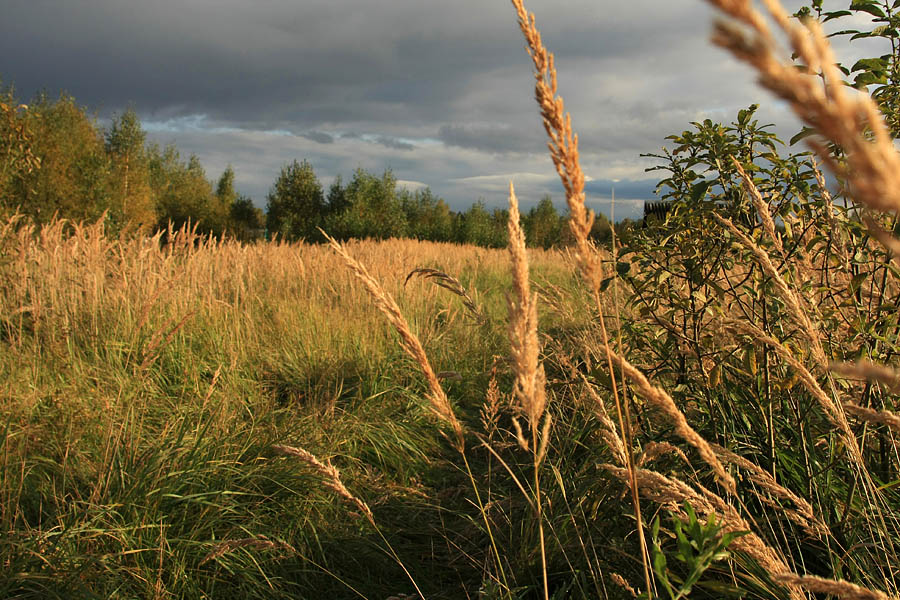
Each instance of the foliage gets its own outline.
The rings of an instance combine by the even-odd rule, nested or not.
[[[242,241],[249,241],[258,238],[262,230],[264,230],[266,223],[265,213],[259,208],[254,205],[252,199],[243,195],[238,195],[230,206],[230,225],[229,229],[236,238]]]
[[[325,200],[321,184],[316,176],[310,163],[306,161],[299,163],[295,160],[283,167],[267,198],[267,226],[270,232],[280,234],[284,239],[316,241],[320,239],[319,229],[325,210]]]
[[[496,210],[492,213],[488,212],[483,200],[477,200],[468,210],[457,215],[455,226],[455,241],[462,243],[468,243],[480,246],[496,248],[506,246],[506,219],[503,211]]]
[[[157,145],[151,145],[148,150],[149,154],[150,184],[156,199],[157,229],[166,230],[170,228],[177,229],[190,225],[202,232],[221,234],[223,229],[221,215],[213,202],[214,196],[212,187],[198,158],[192,155],[187,162],[183,162],[177,149],[171,144],[161,151]]]
[[[416,239],[444,242],[453,240],[454,214],[443,199],[435,196],[429,188],[411,193],[404,189],[400,194],[400,204],[408,225],[408,237]]]
[[[33,135],[27,128],[22,114],[28,106],[16,104],[11,92],[7,92],[0,103],[0,211],[9,212],[14,208],[14,197],[11,188],[21,188],[23,178],[27,176],[40,167],[40,160],[34,153],[32,142]]]
[[[130,108],[120,116],[113,119],[110,129],[105,133],[106,149],[110,162],[110,171],[112,192],[108,220],[118,229],[128,225],[146,228],[155,224],[156,220],[154,195],[150,185],[150,171],[149,160],[146,150],[146,135],[134,110]]]
[[[854,26],[850,28],[838,28],[828,37],[847,37],[851,41],[864,39],[880,42],[882,51],[887,50],[884,54],[860,58],[851,66],[838,65],[846,76],[852,79],[849,83],[858,89],[869,92],[876,101],[894,138],[900,137],[900,12],[900,7],[895,0],[851,0],[846,9],[825,10],[823,0],[813,0],[812,4],[803,6],[794,15],[802,19],[814,18],[823,24],[836,20],[851,20]],[[860,28],[857,24],[868,18],[869,27]],[[805,127],[801,137],[811,131]]]
[[[83,109],[76,104],[74,99],[64,95],[54,102],[41,95],[32,102],[22,116],[22,124],[31,137],[31,149],[41,167],[23,175],[10,188],[12,198],[7,201],[38,222],[47,222],[57,214],[68,218],[96,220],[105,210],[110,208],[112,197],[108,163],[103,136]]]
[[[730,553],[725,549],[743,532],[723,532],[723,526],[718,524],[714,514],[710,515],[706,523],[701,523],[689,501],[684,501],[683,510],[686,519],[684,523],[681,516],[673,514],[672,519],[676,548],[670,555],[683,564],[687,572],[683,577],[675,575],[669,564],[666,553],[659,538],[660,530],[660,520],[658,515],[654,520],[651,527],[652,549],[652,564],[659,583],[664,587],[671,600],[679,600],[690,595],[693,587],[699,582],[702,575],[716,562],[730,558]]]
[[[384,239],[394,237],[406,237],[408,223],[396,187],[396,179],[390,170],[386,170],[380,178],[359,167],[345,188],[333,188],[329,195],[335,197],[334,206],[338,209],[327,218],[327,228],[336,239]]]
[[[523,220],[523,225],[526,237],[532,245],[546,249],[559,243],[564,225],[564,220],[558,213],[549,194],[540,199],[539,203],[526,214]]]
[[[231,174],[232,189],[228,198],[215,195],[197,158],[192,156],[183,164],[174,145],[162,150],[146,143],[146,134],[135,111],[130,109],[113,118],[108,129],[103,130],[71,96],[64,95],[54,101],[41,94],[28,106],[18,104],[11,91],[7,91],[0,106],[0,206],[7,215],[18,210],[34,223],[45,223],[57,217],[78,221],[98,219],[104,213],[111,232],[133,230],[143,235],[154,229],[167,229],[170,223],[177,228],[190,221],[200,232],[222,234],[229,225],[230,202],[234,201],[233,170]]]

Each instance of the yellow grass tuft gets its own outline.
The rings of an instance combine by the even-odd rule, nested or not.
[[[513,293],[509,300],[509,336],[511,347],[511,355],[515,376],[514,392],[520,410],[526,416],[532,436],[531,444],[536,454],[536,462],[540,463],[546,451],[547,438],[537,439],[546,407],[546,378],[543,365],[539,361],[540,344],[538,338],[537,294],[531,292],[524,232],[521,230],[517,199],[511,182],[509,194],[509,250],[513,280]],[[520,433],[519,440],[523,447],[528,447],[528,443]],[[545,427],[549,427],[549,413],[547,413]]]
[[[324,479],[323,484],[339,496],[357,507],[373,526],[375,524],[374,515],[366,503],[351,493],[341,480],[339,470],[329,462],[324,463],[311,453],[304,449],[285,445],[273,445],[272,449],[280,454],[297,458],[311,467]]]
[[[378,309],[384,315],[399,334],[401,346],[416,362],[424,374],[429,390],[427,397],[432,411],[437,417],[452,428],[454,435],[454,443],[457,449],[461,451],[465,448],[464,431],[452,408],[451,404],[438,379],[417,336],[413,333],[396,302],[369,273],[365,266],[351,256],[339,242],[325,234],[330,246],[344,261],[359,281],[361,281]]]

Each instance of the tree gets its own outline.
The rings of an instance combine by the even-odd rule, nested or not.
[[[267,227],[271,232],[280,234],[285,239],[294,240],[318,241],[322,239],[317,228],[323,224],[326,207],[322,187],[316,176],[310,163],[304,160],[301,164],[294,160],[291,164],[283,167],[280,174],[267,196]]]
[[[434,196],[429,187],[422,190],[416,190],[413,194],[405,189],[400,195],[400,204],[406,218],[408,228],[407,235],[417,239],[436,241],[451,241],[453,232],[453,216],[446,202],[441,198]]]
[[[330,214],[339,214],[345,210],[349,205],[344,188],[342,184],[342,177],[337,175],[329,188],[327,200],[327,212]]]
[[[13,188],[20,187],[22,180],[40,167],[40,161],[33,151],[33,134],[26,126],[24,115],[28,106],[18,104],[11,90],[1,95],[0,108],[0,208],[10,213],[18,208],[18,198]]]
[[[531,209],[524,218],[524,228],[528,245],[547,249],[560,242],[562,221],[549,195],[545,195],[539,202],[537,206]]]
[[[233,203],[237,199],[238,195],[234,187],[235,173],[231,165],[228,165],[220,177],[217,183],[215,195],[221,205],[226,208],[230,208]]]
[[[57,101],[51,101],[45,96],[38,96],[23,115],[21,123],[31,136],[31,150],[42,167],[18,178],[9,192],[23,212],[38,222],[46,222],[55,215],[75,220],[96,220],[109,208],[111,198],[109,164],[102,135],[95,124],[70,96],[62,95]]]
[[[367,238],[382,239],[394,237],[404,237],[407,233],[407,222],[396,189],[396,179],[390,170],[386,170],[380,178],[358,167],[349,184],[343,190],[341,201],[344,207],[341,211],[331,215],[329,222],[329,230],[339,239],[355,238],[360,239]]]
[[[133,109],[128,109],[119,117],[113,119],[110,129],[106,133],[106,149],[110,162],[110,182],[111,192],[109,220],[121,226],[129,224],[144,228],[152,225],[156,219],[154,203],[149,178],[149,165],[145,147],[146,135],[141,126],[139,118]]]
[[[259,237],[259,231],[265,227],[266,220],[265,213],[254,205],[251,199],[245,196],[239,195],[230,206],[230,214],[231,228],[236,238],[242,241],[248,241]]]
[[[149,150],[150,181],[157,207],[157,228],[166,229],[170,224],[177,229],[187,225],[196,225],[199,232],[218,234],[222,232],[219,217],[213,207],[214,197],[211,183],[206,179],[204,170],[197,157],[192,155],[186,164],[182,162],[178,151],[173,145],[169,145],[161,152],[157,146],[152,146]]]
[[[465,243],[488,247],[492,245],[491,243],[495,238],[493,225],[491,216],[485,208],[484,199],[480,199],[472,204],[468,211],[460,214],[457,225],[456,240],[461,243]]]
[[[608,218],[602,213],[596,213],[594,222],[590,233],[590,237],[599,244],[605,245],[611,241],[613,227]],[[565,238],[571,233],[566,222],[563,227],[563,232],[560,236]]]
[[[230,230],[234,231],[237,227],[236,223],[232,220],[233,209],[234,204],[238,199],[238,195],[234,187],[235,173],[230,163],[223,172],[216,185],[215,196],[215,200],[212,207],[216,220],[220,222],[223,230]]]

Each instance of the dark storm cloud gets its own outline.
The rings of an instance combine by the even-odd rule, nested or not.
[[[322,144],[330,144],[334,142],[334,137],[327,133],[316,131],[311,131],[299,134],[301,138],[302,137],[315,142]]]
[[[348,0],[156,0],[148,2],[113,0],[4,0],[0,32],[0,82],[14,84],[24,102],[40,89],[54,95],[65,89],[103,119],[134,105],[155,141],[176,143],[184,154],[197,153],[212,176],[231,163],[243,188],[260,201],[280,168],[289,160],[309,158],[324,181],[360,167],[379,173],[389,167],[400,180],[426,183],[456,206],[466,206],[482,195],[489,205],[504,205],[508,179],[514,179],[524,198],[538,199],[543,192],[562,198],[533,97],[534,79],[512,8],[506,0],[352,2]],[[762,102],[765,117],[779,123],[779,133],[789,138],[795,128],[785,109],[754,87],[752,73],[707,43],[711,11],[701,2],[570,0],[562,6],[551,0],[529,0],[546,43],[556,55],[560,89],[578,132],[584,170],[598,181],[616,179],[616,195],[626,199],[625,182],[635,182],[634,198],[644,198],[649,160],[638,155],[658,151],[666,135],[684,130],[693,119],[729,120],[750,102]]]
[[[467,108],[455,105],[481,73],[514,65],[525,102],[530,95],[528,66],[511,8],[504,2],[484,3],[479,0],[439,4],[405,0],[377,4],[315,0],[300,3],[276,0],[261,4],[230,0],[123,2],[119,0],[83,0],[79,2],[40,0],[8,0],[4,7],[0,55],[18,57],[2,71],[26,96],[40,89],[66,89],[80,100],[102,110],[114,110],[133,101],[142,112],[171,116],[195,113],[259,127],[314,127],[319,123],[394,121],[403,116],[420,122],[450,116],[452,121]],[[645,55],[653,52],[645,40],[612,23],[605,22],[592,4],[578,1],[562,11],[541,15],[546,37],[553,40],[561,63],[586,58]],[[646,34],[676,39],[663,23],[651,24]],[[535,2],[531,8],[538,11],[543,3]],[[669,14],[698,12],[683,9]]]
[[[515,152],[532,152],[539,147],[543,139],[543,131],[539,129],[531,129],[527,131],[520,128],[514,128],[507,124],[485,123],[442,125],[436,137],[447,145],[479,150],[492,153]]]
[[[388,136],[380,135],[373,138],[374,142],[388,148],[399,150],[408,151],[414,150],[415,146],[413,144]]]

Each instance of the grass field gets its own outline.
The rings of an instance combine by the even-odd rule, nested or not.
[[[535,93],[569,205],[570,247],[556,251],[527,251],[511,185],[508,251],[404,241],[306,245],[221,243],[178,231],[150,239],[108,237],[100,226],[56,222],[37,230],[14,217],[0,227],[0,367],[4,431],[0,468],[0,596],[19,598],[664,598],[897,598],[900,534],[900,453],[897,448],[900,335],[900,244],[894,236],[900,204],[900,155],[870,97],[847,92],[821,31],[796,25],[773,0],[767,20],[747,2],[712,1],[732,21],[718,23],[714,40],[760,72],[762,85],[788,101],[801,118],[843,151],[838,157],[822,144],[813,147],[854,194],[834,199],[811,155],[764,158],[777,168],[761,169],[751,151],[698,146],[689,161],[706,160],[721,194],[704,202],[713,185],[685,187],[670,216],[603,250],[593,243],[575,134],[558,94],[553,61],[520,0],[513,0],[535,70]],[[813,72],[805,73],[776,53],[770,21]]]
[[[414,364],[403,355],[392,331],[331,249],[318,246],[205,242],[186,233],[162,247],[158,240],[121,240],[105,238],[101,226],[74,227],[60,222],[37,233],[10,222],[3,234],[2,359],[4,433],[2,483],[3,554],[7,567],[1,595],[128,597],[315,597],[329,589],[342,598],[356,589],[373,598],[412,588],[380,535],[384,533],[424,588],[457,596],[462,580],[469,586],[480,547],[478,525],[469,522],[466,483],[422,402],[424,388]],[[348,247],[394,295],[418,335],[458,409],[477,420],[494,361],[505,353],[505,295],[510,279],[505,252],[410,241],[356,242]],[[345,483],[371,505],[379,522],[377,531],[341,506],[305,463],[274,455],[273,444],[301,446],[340,467]],[[571,289],[574,279],[561,253],[534,251],[535,280],[552,289]],[[479,321],[458,297],[421,276],[405,277],[418,266],[457,274],[484,315]],[[221,544],[237,540],[250,544],[205,561]],[[569,315],[548,318],[550,327],[571,327]]]

